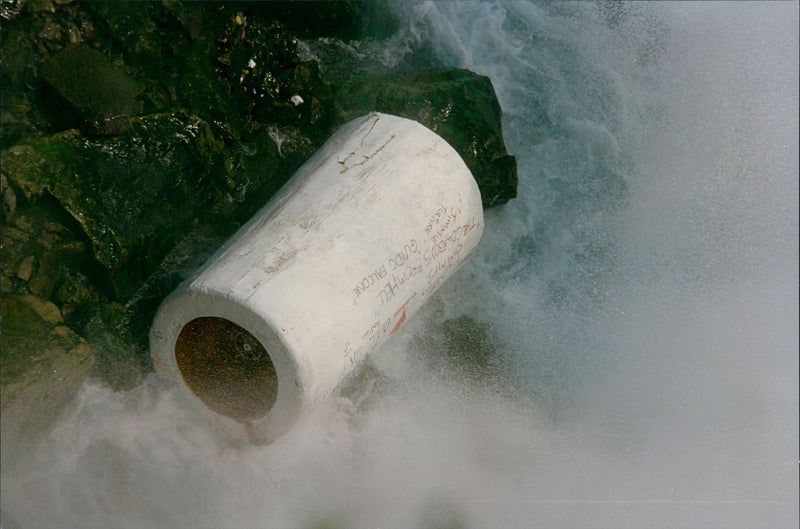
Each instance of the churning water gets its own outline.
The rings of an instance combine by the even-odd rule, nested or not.
[[[174,389],[153,378],[126,394],[87,384],[46,443],[2,478],[5,527],[529,527],[793,527],[798,513],[798,3],[550,4],[460,2],[400,4],[405,25],[391,41],[354,50],[380,61],[401,60],[403,51],[414,50],[434,63],[469,68],[491,77],[503,108],[506,142],[520,164],[520,198],[487,214],[485,237],[477,254],[373,361],[359,385],[311,413],[292,431],[268,447],[232,446],[188,416]],[[466,316],[476,322],[467,341],[446,330]]]

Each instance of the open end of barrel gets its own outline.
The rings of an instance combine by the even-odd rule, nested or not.
[[[192,320],[184,325],[176,341],[175,352],[176,362],[187,385],[202,402],[212,410],[241,422],[256,420],[266,415],[274,404],[277,396],[278,383],[275,368],[265,348],[255,337],[242,327],[226,319],[217,317],[201,317]]]

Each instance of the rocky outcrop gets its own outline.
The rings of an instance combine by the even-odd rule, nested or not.
[[[363,114],[370,109],[416,120],[440,135],[451,144],[461,156],[477,181],[485,208],[501,205],[516,196],[517,182],[516,159],[507,153],[502,136],[501,111],[490,79],[467,70],[447,69],[416,71],[359,77],[336,89],[333,100],[337,121],[343,123]]]
[[[27,139],[9,148],[3,155],[3,172],[28,202],[35,202],[47,199],[53,209],[62,208],[77,232],[89,241],[94,259],[100,264],[98,271],[106,276],[95,280],[109,284],[116,300],[126,301],[167,253],[205,212],[226,193],[236,189],[226,178],[225,160],[208,124],[195,117],[176,114],[160,114],[132,119],[126,132],[111,137],[89,138],[74,129],[48,136]]]

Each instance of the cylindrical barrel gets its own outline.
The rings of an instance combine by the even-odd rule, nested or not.
[[[269,439],[284,431],[305,410],[337,389],[380,344],[399,328],[476,248],[484,228],[481,199],[475,180],[457,153],[440,137],[415,121],[374,112],[343,125],[270,201],[199,269],[162,303],[151,329],[151,354],[158,372],[184,388],[216,421],[252,431],[264,431]]]

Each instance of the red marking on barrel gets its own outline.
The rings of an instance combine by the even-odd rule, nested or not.
[[[390,335],[399,329],[401,325],[405,322],[407,314],[406,313],[408,305],[417,294],[416,291],[412,296],[407,299],[400,308],[396,311],[395,316],[396,318],[399,314],[400,317],[392,330],[391,329]]]

